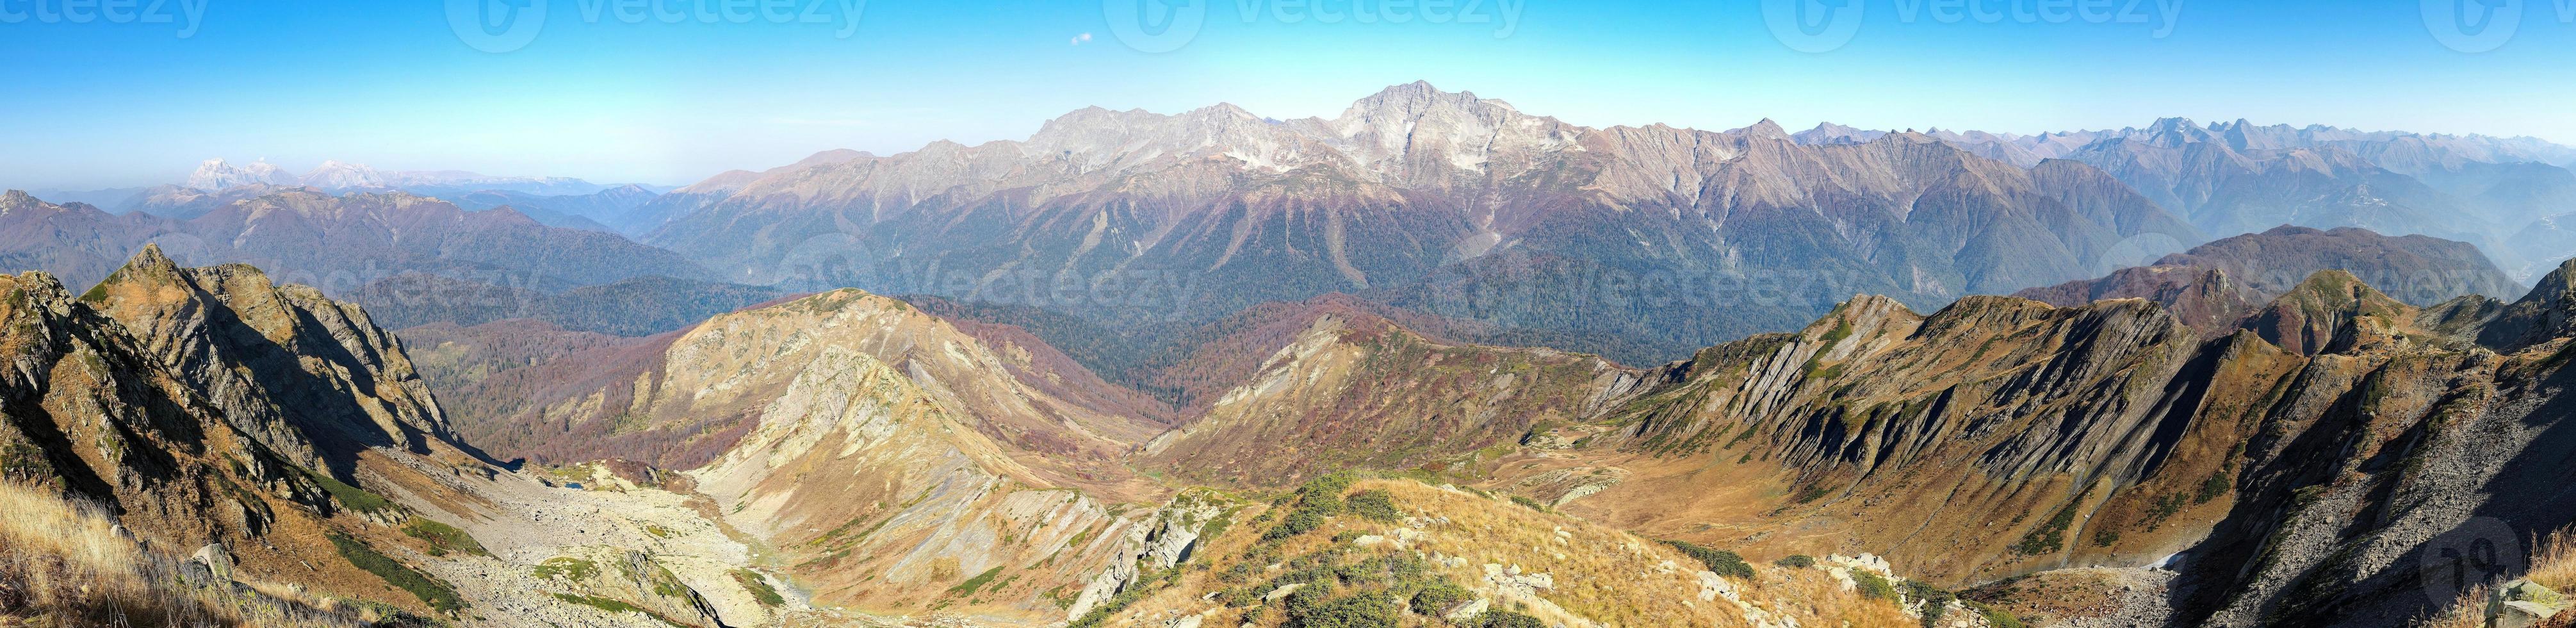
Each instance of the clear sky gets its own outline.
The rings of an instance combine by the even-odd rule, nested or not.
[[[1424,79],[1588,126],[1655,123],[1724,130],[1770,117],[1794,129],[1828,121],[1868,128],[1939,128],[2026,132],[2144,125],[2160,116],[2576,139],[2576,0],[1708,0],[1689,2],[1574,0],[608,0],[0,0],[0,75],[12,89],[0,101],[0,187],[78,189],[176,182],[202,158],[267,159],[298,173],[330,158],[401,170],[442,169],[681,185],[730,168],[767,169],[831,147],[898,153],[941,138],[969,143],[1024,137],[1050,118],[1089,105],[1175,112],[1227,101],[1271,117],[1328,116],[1384,86]],[[1832,17],[1855,15],[1857,29],[1837,32]],[[2484,36],[2458,22],[2463,3]]]

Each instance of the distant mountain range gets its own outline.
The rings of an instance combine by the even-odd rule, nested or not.
[[[406,273],[429,273],[520,289],[554,291],[648,276],[705,279],[706,270],[672,253],[637,244],[610,233],[549,227],[511,210],[470,212],[442,200],[401,192],[334,196],[308,189],[233,188],[260,192],[184,220],[143,213],[111,214],[86,204],[57,205],[16,191],[0,197],[0,258],[13,267],[48,269],[76,287],[92,285],[123,262],[116,252],[154,243],[188,264],[252,263],[295,282],[341,292]]]
[[[550,226],[595,230],[632,235],[658,225],[637,211],[660,195],[652,187],[630,184],[587,194],[561,195],[545,195],[501,189],[486,189],[458,194],[438,195],[470,210],[480,210],[508,207]]]
[[[599,242],[645,263],[646,271],[550,269],[548,285],[443,286],[440,291],[554,292],[661,274],[705,290],[674,297],[702,305],[844,287],[937,298],[997,313],[1019,306],[1077,317],[1030,328],[1070,347],[1118,337],[1123,344],[1170,349],[1189,331],[1257,305],[1343,293],[1412,313],[1483,326],[1485,339],[1514,338],[1639,364],[1663,362],[1715,342],[1802,325],[1854,293],[1887,294],[1916,308],[2104,276],[2218,238],[2287,226],[2425,235],[2475,244],[2514,284],[2575,251],[2576,179],[2576,150],[2540,140],[2164,120],[2139,128],[2023,135],[1972,131],[1877,131],[1827,124],[1793,134],[1768,121],[1720,133],[1663,126],[1588,128],[1521,111],[1508,103],[1411,83],[1366,97],[1335,117],[1277,121],[1225,104],[1174,115],[1086,108],[1049,122],[1029,139],[968,146],[946,142],[892,156],[838,149],[766,171],[733,170],[678,189],[454,172],[397,172],[332,161],[298,176],[267,162],[206,161],[185,184],[131,191],[59,194],[106,208],[192,222],[229,207],[279,195],[403,193],[437,198],[471,216],[506,207],[515,218],[473,220],[487,230],[509,221],[630,236]],[[98,246],[44,240],[1,251],[76,279],[97,276],[145,231],[191,231],[140,218],[90,218],[72,231],[101,234]],[[508,310],[597,331],[599,314],[555,300],[514,299],[515,307],[396,307],[407,321],[475,324]],[[1094,369],[1134,376],[1147,349],[1083,354]],[[2482,276],[2405,298],[2513,291]],[[448,246],[422,260],[472,257],[473,246]],[[668,331],[667,321],[623,331]]]
[[[1936,131],[1929,134],[1981,155],[2023,165],[2050,159],[2071,159],[2100,167],[2211,235],[2253,232],[2284,224],[2316,228],[2361,227],[2384,233],[2431,235],[2475,243],[2519,279],[2528,280],[2576,252],[2576,234],[2558,229],[2556,218],[2576,207],[2576,149],[2536,139],[2359,131],[2323,126],[2259,126],[2243,120],[2203,125],[2183,118],[2166,118],[2142,128],[2023,135]],[[1809,144],[1846,144],[1877,138],[1885,133],[1825,124],[1794,136]]]
[[[1052,121],[1029,139],[973,146],[941,143],[898,156],[839,153],[763,174],[734,173],[658,198],[645,212],[676,217],[644,238],[752,283],[804,288],[856,285],[883,291],[1052,307],[1118,323],[1209,321],[1256,303],[1344,292],[1369,294],[1430,312],[1508,326],[1642,334],[1659,349],[1620,357],[1655,361],[1713,341],[1811,318],[1851,292],[1884,292],[1930,306],[1964,295],[2082,279],[2201,242],[2202,234],[2096,168],[2064,160],[2026,168],[1977,156],[1921,134],[1894,134],[1863,144],[1810,146],[1768,123],[1726,134],[1659,126],[1592,129],[1522,112],[1507,103],[1415,83],[1359,100],[1337,118],[1279,121],[1225,105],[1174,115],[1087,109]]]
[[[382,171],[365,165],[329,160],[299,177],[263,160],[236,166],[219,157],[204,162],[180,185],[201,190],[220,190],[246,185],[306,186],[335,191],[364,190],[434,190],[457,191],[499,190],[548,196],[592,194],[616,186],[596,184],[578,179],[554,177],[492,176],[463,171]]]
[[[492,176],[463,171],[382,171],[363,165],[330,160],[300,176],[262,160],[239,166],[218,158],[205,161],[183,182],[146,187],[87,190],[36,190],[33,195],[57,203],[84,203],[115,213],[141,212],[186,220],[231,203],[275,192],[303,188],[333,194],[398,191],[442,198],[474,210],[510,205],[548,225],[616,232],[638,228],[629,211],[670,188],[640,184],[600,184],[564,177]]]

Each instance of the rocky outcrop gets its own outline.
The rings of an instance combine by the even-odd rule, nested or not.
[[[2478,337],[2480,343],[2500,351],[2516,351],[2561,338],[2576,336],[2576,310],[2576,260],[2570,260],[2540,279],[2537,287],[2521,300],[2504,307],[2493,315],[2493,320],[2479,328]]]
[[[261,271],[243,265],[182,269],[156,247],[149,246],[82,298],[135,334],[151,355],[218,406],[235,427],[253,435],[300,466],[322,470],[353,484],[357,453],[371,448],[397,448],[421,455],[443,454],[466,460],[431,393],[395,340],[355,305],[329,300],[311,287],[273,284]]]
[[[2351,275],[2341,271],[2321,271],[2246,319],[2243,326],[2265,340],[2290,351],[2311,355],[2327,351],[2337,337],[2363,316],[2377,319],[2376,324],[2387,327],[2411,326],[2418,310],[2385,295]]]
[[[135,295],[113,292],[77,299],[48,274],[29,273],[0,281],[0,380],[0,479],[52,488],[106,505],[120,526],[150,548],[173,555],[194,547],[207,577],[335,583],[332,590],[430,614],[428,601],[391,586],[347,560],[335,539],[364,538],[377,523],[400,520],[406,509],[334,480],[302,461],[309,451],[289,448],[320,441],[294,424],[238,419],[203,383],[207,380],[169,359],[170,336],[143,336],[171,325],[126,325],[109,316]],[[257,371],[245,363],[216,362],[211,367],[237,373]]]
[[[1199,547],[1200,535],[1210,522],[1223,515],[1222,504],[1194,499],[1175,500],[1144,519],[1144,523],[1129,526],[1121,539],[1124,549],[1114,554],[1101,572],[1082,588],[1067,608],[1066,621],[1079,619],[1115,596],[1139,586],[1145,578],[1157,571],[1171,569],[1188,560]]]
[[[1969,297],[1931,316],[1916,316],[1891,299],[1857,298],[1803,331],[1724,344],[1648,374],[1648,386],[1615,401],[1590,422],[1618,428],[1570,449],[1551,449],[1506,463],[1492,486],[1542,498],[1571,479],[1616,471],[1622,480],[1561,508],[1659,533],[1762,552],[1888,551],[1900,570],[1961,586],[2066,567],[2116,567],[2161,573],[2171,587],[2121,593],[2169,597],[2124,617],[2169,616],[2173,625],[2395,626],[2450,601],[2455,583],[2510,573],[2463,557],[2485,545],[2509,546],[2570,522],[2576,479],[2550,460],[2569,447],[2561,396],[2568,344],[2562,279],[2509,306],[2470,296],[2421,310],[2380,293],[2349,273],[2317,272],[2225,335],[2194,332],[2158,304],[2136,299],[2096,300],[2066,308],[2017,299]]]

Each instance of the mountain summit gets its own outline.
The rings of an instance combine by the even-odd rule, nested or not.
[[[856,285],[974,300],[1019,298],[1035,285],[1162,286],[1141,296],[1059,307],[1110,321],[1169,320],[1200,323],[1263,301],[1297,301],[1332,292],[1363,293],[1441,314],[1512,327],[1648,335],[1661,351],[1616,356],[1651,363],[1721,339],[1805,321],[1854,292],[1879,292],[1930,305],[1977,292],[2006,291],[2087,277],[2198,242],[2200,234],[2097,170],[2068,161],[2021,167],[1976,155],[1918,133],[1833,145],[1803,146],[1774,123],[1724,133],[1663,126],[1588,128],[1521,111],[1508,103],[1413,82],[1361,98],[1336,117],[1277,121],[1225,104],[1173,115],[1089,108],[1050,121],[1030,139],[969,146],[940,141],[915,152],[777,169],[740,183],[734,174],[655,201],[645,212],[676,217],[644,238],[715,267],[745,269],[745,282],[816,288]],[[1456,299],[1475,294],[1531,294],[1569,301],[1558,308],[1533,300]],[[1591,288],[1642,285],[1674,299]],[[1642,324],[1651,320],[1696,320],[1680,329]]]

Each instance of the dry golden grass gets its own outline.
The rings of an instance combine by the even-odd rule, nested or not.
[[[336,610],[331,602],[220,587],[188,585],[179,577],[181,560],[147,551],[115,530],[115,521],[96,505],[62,499],[50,489],[0,481],[0,626],[358,626],[374,613],[357,609]]]
[[[2558,529],[2535,541],[2530,557],[2530,567],[2523,578],[2563,594],[2576,586],[2576,525]],[[2490,586],[2482,585],[2463,592],[2443,615],[2418,621],[2414,624],[2420,628],[2481,628],[2492,591]],[[2554,626],[2568,625],[2566,620],[2555,620],[2545,625]]]
[[[2488,586],[2479,585],[2462,592],[2445,613],[2435,617],[2418,621],[2413,625],[2419,628],[2484,628],[2486,608],[2491,591]]]
[[[1535,592],[1539,602],[1518,610],[1553,625],[1660,626],[1748,626],[1744,612],[1726,599],[1700,600],[1699,564],[1662,543],[1558,513],[1541,512],[1504,500],[1402,480],[1365,480],[1352,485],[1348,491],[1386,490],[1403,513],[1427,520],[1409,552],[1466,559],[1464,567],[1432,565],[1432,571],[1494,601],[1498,609],[1514,609],[1512,601],[1496,595],[1483,570],[1485,564],[1521,567],[1524,573],[1551,575],[1555,587]],[[1921,625],[1888,601],[1867,599],[1842,591],[1823,569],[1794,570],[1756,564],[1756,578],[1734,583],[1742,599],[1769,613],[1794,618],[1799,625],[1862,628],[1910,628]],[[1214,610],[1206,625],[1278,625],[1286,618],[1274,608],[1241,613],[1204,598],[1228,587],[1215,576],[1231,567],[1271,524],[1249,523],[1263,511],[1257,505],[1238,514],[1238,523],[1198,555],[1214,564],[1188,571],[1180,584],[1141,601],[1118,618],[1132,623]],[[1400,526],[1344,515],[1307,534],[1276,541],[1276,557],[1303,557],[1334,545],[1334,536],[1373,535],[1394,538]],[[1354,550],[1351,560],[1409,551],[1383,543]],[[1444,622],[1415,617],[1405,625],[1446,626]],[[1280,570],[1262,570],[1263,577],[1279,575]]]
[[[2531,568],[2526,577],[2534,582],[2563,593],[2571,591],[2571,587],[2576,587],[2576,527],[2568,527],[2552,532],[2536,543],[2531,559]]]

